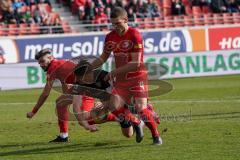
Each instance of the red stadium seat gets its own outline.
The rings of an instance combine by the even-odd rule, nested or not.
[[[187,26],[193,26],[194,23],[193,22],[194,20],[192,16],[190,15],[188,16],[184,16],[184,25]]]
[[[192,9],[192,13],[193,15],[197,15],[202,14],[202,11],[200,7],[198,6],[193,6]]]
[[[29,33],[29,29],[27,24],[25,22],[24,24],[20,24],[19,27],[19,35],[27,35]]]
[[[240,22],[240,13],[233,13],[232,16],[233,16],[233,20],[235,24],[239,24]]]
[[[184,26],[184,21],[183,16],[175,16],[173,17],[174,23],[175,28],[176,27],[180,27]]]
[[[144,21],[144,28],[148,29],[149,28],[154,28],[154,22],[152,18],[145,18]]]
[[[0,24],[0,36],[7,36],[8,32],[7,27],[8,26],[4,24]]]
[[[172,0],[163,0],[163,8],[170,8],[171,10]]]
[[[185,9],[186,14],[188,15],[192,15],[192,11],[191,6],[186,6]]]
[[[207,25],[213,25],[214,23],[213,22],[213,18],[212,14],[204,14],[203,16],[204,20],[204,24]]]
[[[202,13],[206,14],[211,13],[211,11],[209,7],[210,6],[203,6],[202,9]]]
[[[169,28],[174,27],[173,18],[172,16],[168,16],[164,17],[164,24],[165,28]]]
[[[139,28],[142,29],[145,27],[144,24],[144,22],[142,18],[136,18],[136,22]]]
[[[155,24],[154,22],[154,28],[164,28],[164,24],[163,19],[162,17],[155,17],[154,20]]]
[[[40,33],[40,29],[38,24],[30,24],[30,33],[33,34],[39,34]]]
[[[16,24],[9,24],[8,27],[9,30],[8,35],[10,36],[14,36],[18,35],[18,30],[19,30]]]
[[[213,14],[213,20],[214,24],[223,24],[223,21],[222,14],[218,13],[214,13],[216,14]]]
[[[171,16],[172,12],[171,14],[171,8],[163,8],[163,15],[164,17],[169,16]]]
[[[195,26],[199,26],[204,25],[204,21],[203,16],[199,14],[200,15],[193,15],[194,20],[194,24]]]
[[[223,20],[224,24],[232,24],[233,22],[233,17],[231,13],[223,13]]]
[[[30,10],[31,9],[27,6],[22,6],[21,8],[21,12],[26,12]]]

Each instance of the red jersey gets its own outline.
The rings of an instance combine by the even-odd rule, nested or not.
[[[62,85],[62,89],[63,91],[67,91],[66,85],[64,84],[72,84],[75,82],[76,78],[74,72],[74,71],[76,64],[73,63],[73,62],[65,60],[58,60],[54,59],[50,64],[50,65],[47,72],[47,79],[48,81],[52,81],[56,79],[60,80]],[[83,96],[83,105],[85,109],[83,110],[90,110],[85,108],[90,108],[93,106],[91,105],[87,105],[87,103],[92,104],[93,102],[93,97]],[[90,102],[87,102],[88,101]]]
[[[73,62],[64,60],[58,60],[54,59],[50,64],[50,65],[47,72],[47,80],[48,80],[52,81],[56,79],[60,80],[62,84],[66,83],[71,84],[73,84],[75,80],[74,70],[75,66],[75,64]]]
[[[145,77],[146,79],[146,72],[143,61],[143,42],[142,37],[140,33],[137,29],[129,27],[127,31],[123,36],[119,36],[117,32],[114,30],[112,31],[108,34],[107,35],[105,39],[104,52],[109,53],[113,52],[114,55],[116,68],[122,67],[123,66],[127,64],[132,60],[130,54],[133,53],[140,53],[140,61],[141,65],[140,66],[135,72],[127,73],[126,75],[122,76],[123,75],[120,76],[116,75],[116,81],[128,80],[130,78],[137,78],[135,77],[141,78]]]

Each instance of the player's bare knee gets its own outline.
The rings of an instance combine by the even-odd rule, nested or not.
[[[127,127],[129,128],[122,128],[122,133],[125,137],[130,138],[133,136],[133,131],[132,127]]]

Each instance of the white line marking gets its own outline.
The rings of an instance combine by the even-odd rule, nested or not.
[[[234,103],[240,103],[240,99],[236,99],[220,100],[212,100],[208,99],[210,100],[204,99],[206,100],[199,100],[190,99],[186,100],[151,100],[150,103],[225,103],[229,102]],[[34,105],[37,103],[35,102],[0,102],[0,106],[3,105]],[[53,102],[47,102],[43,104],[55,105],[55,103]]]

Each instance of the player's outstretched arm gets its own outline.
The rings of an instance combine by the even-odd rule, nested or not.
[[[91,63],[92,67],[92,69],[94,69],[99,68],[102,64],[106,62],[110,55],[111,54],[107,52],[103,52],[101,56],[97,58]]]
[[[86,129],[87,130],[92,131],[90,132],[94,132],[98,130],[97,129],[95,125],[89,125],[87,121],[85,120],[89,119],[90,113],[86,112],[82,110],[81,109],[79,106],[82,106],[82,96],[80,95],[74,95],[73,98],[73,111],[75,116],[78,121],[79,125]]]
[[[109,80],[113,79],[111,78],[117,75],[123,74],[125,75],[127,73],[137,71],[138,67],[140,67],[140,62],[141,52],[137,52],[135,53],[131,53],[130,55],[132,60],[125,65],[116,69],[112,71],[107,75],[106,75],[104,79],[105,81]]]
[[[27,113],[26,116],[27,118],[31,119],[37,112],[44,103],[48,97],[50,93],[53,83],[54,82],[47,81],[47,82],[43,90],[43,91],[39,97],[37,102],[35,106],[33,107],[32,111]]]

